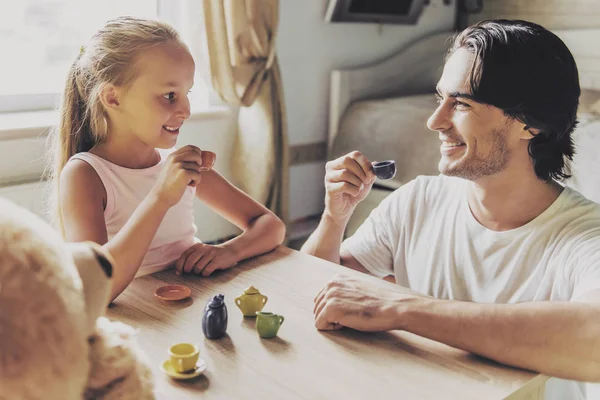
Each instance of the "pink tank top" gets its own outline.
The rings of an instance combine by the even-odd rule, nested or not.
[[[125,224],[142,201],[148,194],[155,183],[167,157],[174,149],[165,150],[159,149],[161,161],[154,166],[143,169],[131,169],[119,166],[91,153],[85,152],[75,154],[69,159],[78,159],[86,162],[93,167],[100,178],[106,191],[107,199],[104,215],[109,240],[111,240]],[[179,203],[168,210],[153,239],[138,271],[136,277],[159,271],[171,267],[183,252],[195,243],[201,242],[195,236],[197,230],[194,222],[193,211],[193,204],[195,196],[195,189],[189,186]]]

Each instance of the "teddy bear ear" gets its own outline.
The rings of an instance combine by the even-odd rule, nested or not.
[[[69,249],[83,285],[83,294],[85,301],[87,324],[87,328],[90,335],[95,329],[96,321],[98,317],[103,315],[110,301],[112,269],[111,257],[98,244],[90,242],[84,243],[69,243],[67,246]]]
[[[112,272],[113,268],[112,264],[105,255],[99,252],[94,248],[92,248],[95,254],[97,260],[100,266],[105,273],[108,278],[112,278]]]

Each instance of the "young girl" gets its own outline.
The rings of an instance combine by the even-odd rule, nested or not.
[[[51,134],[56,219],[66,240],[74,242],[91,241],[102,244],[114,258],[112,299],[116,298],[135,277],[174,266],[177,273],[193,273],[207,276],[216,270],[230,268],[239,261],[271,250],[284,240],[285,225],[270,211],[233,186],[213,169],[214,154],[190,145],[174,150],[180,127],[190,115],[188,93],[193,84],[195,64],[187,48],[174,29],[164,23],[127,17],[122,17],[108,22],[82,50],[69,71],[61,111],[61,119],[57,130]],[[221,245],[204,245],[194,237],[196,231],[192,208],[194,195],[244,231],[241,235]]]

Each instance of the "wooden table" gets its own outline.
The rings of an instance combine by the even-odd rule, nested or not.
[[[526,399],[542,399],[546,377],[527,371],[506,367],[488,360],[406,332],[363,333],[347,329],[335,332],[319,332],[314,327],[313,298],[329,279],[338,272],[359,273],[281,246],[269,254],[247,261],[232,269],[209,278],[190,276],[178,276],[171,270],[136,279],[109,309],[108,316],[140,328],[139,343],[151,360],[159,399],[393,399]],[[270,298],[264,310],[284,315],[285,320],[276,339],[261,339],[255,331],[255,318],[244,318],[232,300],[252,284]],[[167,348],[176,342],[191,342],[199,345],[201,358],[208,364],[204,375],[187,381],[174,381],[161,372],[159,364],[168,357]],[[229,313],[228,335],[220,340],[205,340],[201,327],[203,308],[210,297],[217,293],[224,293]],[[155,289],[165,284],[185,284],[192,288],[191,298],[175,303],[164,302],[153,296]],[[385,286],[389,283],[361,274],[365,278]]]

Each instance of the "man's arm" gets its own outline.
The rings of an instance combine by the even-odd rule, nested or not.
[[[375,175],[370,161],[359,152],[355,151],[332,161],[328,162],[326,166],[325,185],[326,190],[325,203],[325,210],[317,228],[302,247],[301,251],[338,264],[340,263],[340,248],[346,226],[357,204],[367,196],[375,180]]]
[[[302,247],[301,251],[315,256],[344,266],[351,269],[364,273],[371,274],[366,268],[348,252],[340,249],[343,235],[347,222],[339,223],[333,221],[324,213],[319,225]]]
[[[532,370],[551,376],[584,381],[600,381],[600,290],[591,292],[577,302],[536,302],[513,304],[483,304],[467,302],[440,300],[415,294],[404,288],[385,284],[377,285],[364,279],[338,276],[328,283],[315,300],[315,316],[317,329],[338,329],[344,326],[365,331],[405,330],[491,359],[501,363]]]
[[[327,212],[324,212],[318,226],[303,245],[300,251],[307,253],[325,260],[340,264],[340,249],[343,236],[347,224],[347,220],[337,221],[331,217]]]
[[[596,291],[592,297],[596,303],[572,302],[533,302],[514,304],[482,304],[466,302],[421,299],[406,307],[399,303],[399,328],[465,350],[481,355],[502,363],[532,370],[556,377],[585,381],[600,381],[600,302],[600,291]]]

